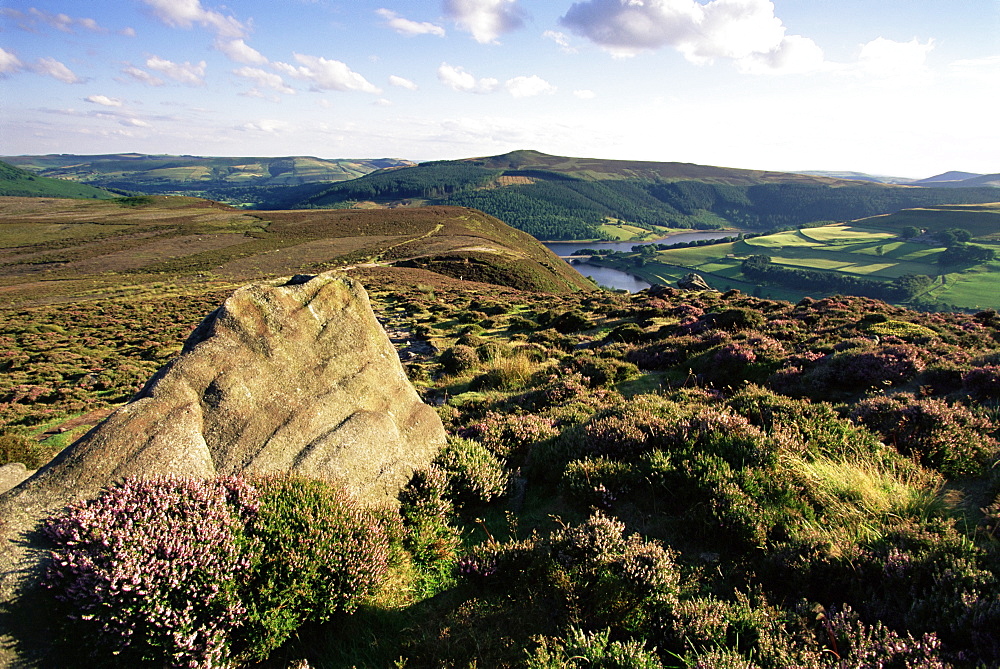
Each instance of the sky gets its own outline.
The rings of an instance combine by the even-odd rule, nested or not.
[[[487,156],[524,148],[568,156],[679,162],[782,171],[841,170],[920,179],[951,170],[1000,173],[1000,0],[433,0],[85,0],[0,0],[0,155],[138,153],[237,156],[309,155],[325,158],[400,158],[418,161]]]

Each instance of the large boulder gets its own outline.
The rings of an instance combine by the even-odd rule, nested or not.
[[[360,500],[373,504],[391,502],[416,468],[427,466],[447,438],[435,410],[423,403],[407,379],[396,352],[373,313],[366,293],[357,282],[331,274],[297,278],[283,286],[249,285],[238,290],[194,331],[180,356],[159,371],[134,398],[23,483],[0,496],[0,568],[9,577],[22,550],[15,548],[40,519],[72,501],[96,495],[102,487],[128,476],[176,475],[206,477],[219,475],[291,473],[342,483]]]

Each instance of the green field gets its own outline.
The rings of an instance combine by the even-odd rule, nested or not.
[[[792,286],[759,286],[742,275],[742,262],[751,255],[769,255],[774,265],[797,270],[813,270],[888,282],[906,275],[925,275],[935,279],[932,288],[915,298],[915,304],[950,306],[971,309],[1000,308],[1000,261],[973,266],[942,266],[937,261],[945,249],[928,236],[934,232],[952,228],[965,228],[975,235],[973,243],[995,249],[1000,255],[1000,205],[982,205],[973,207],[943,207],[902,212],[891,216],[869,218],[860,221],[787,231],[730,243],[660,251],[641,267],[635,267],[626,259],[608,263],[657,283],[672,284],[688,272],[697,272],[712,286],[721,290],[734,288],[780,299],[797,300],[807,295],[822,296],[817,290],[797,290]],[[900,235],[902,228],[919,220],[927,234],[916,240],[905,240]]]

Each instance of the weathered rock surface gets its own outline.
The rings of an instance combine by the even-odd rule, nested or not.
[[[93,496],[103,487],[124,477],[166,474],[201,476],[289,472],[343,483],[360,500],[373,503],[391,501],[416,468],[426,466],[445,442],[445,433],[435,410],[422,403],[406,377],[393,346],[375,317],[364,289],[352,280],[326,275],[299,277],[283,286],[251,285],[239,289],[193,332],[181,355],[157,373],[131,403],[121,408],[28,479],[0,497],[0,567],[9,578],[15,571],[21,537],[46,515],[72,501]]]
[[[715,291],[715,289],[708,285],[700,275],[696,273],[689,273],[677,281],[678,287],[685,290],[702,291]]]
[[[19,484],[28,478],[35,471],[26,469],[25,465],[20,463],[10,463],[0,467],[0,493],[3,493]]]

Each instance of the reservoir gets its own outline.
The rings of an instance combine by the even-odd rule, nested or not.
[[[633,246],[660,243],[666,244],[687,243],[694,241],[720,239],[737,235],[740,231],[729,230],[723,231],[716,230],[680,233],[649,242],[628,241],[624,242],[545,242],[544,245],[558,255],[569,261],[573,252],[582,249],[608,250],[629,252]],[[603,267],[583,262],[570,265],[584,276],[592,278],[600,285],[633,293],[649,288],[651,284],[636,276],[613,268]]]

